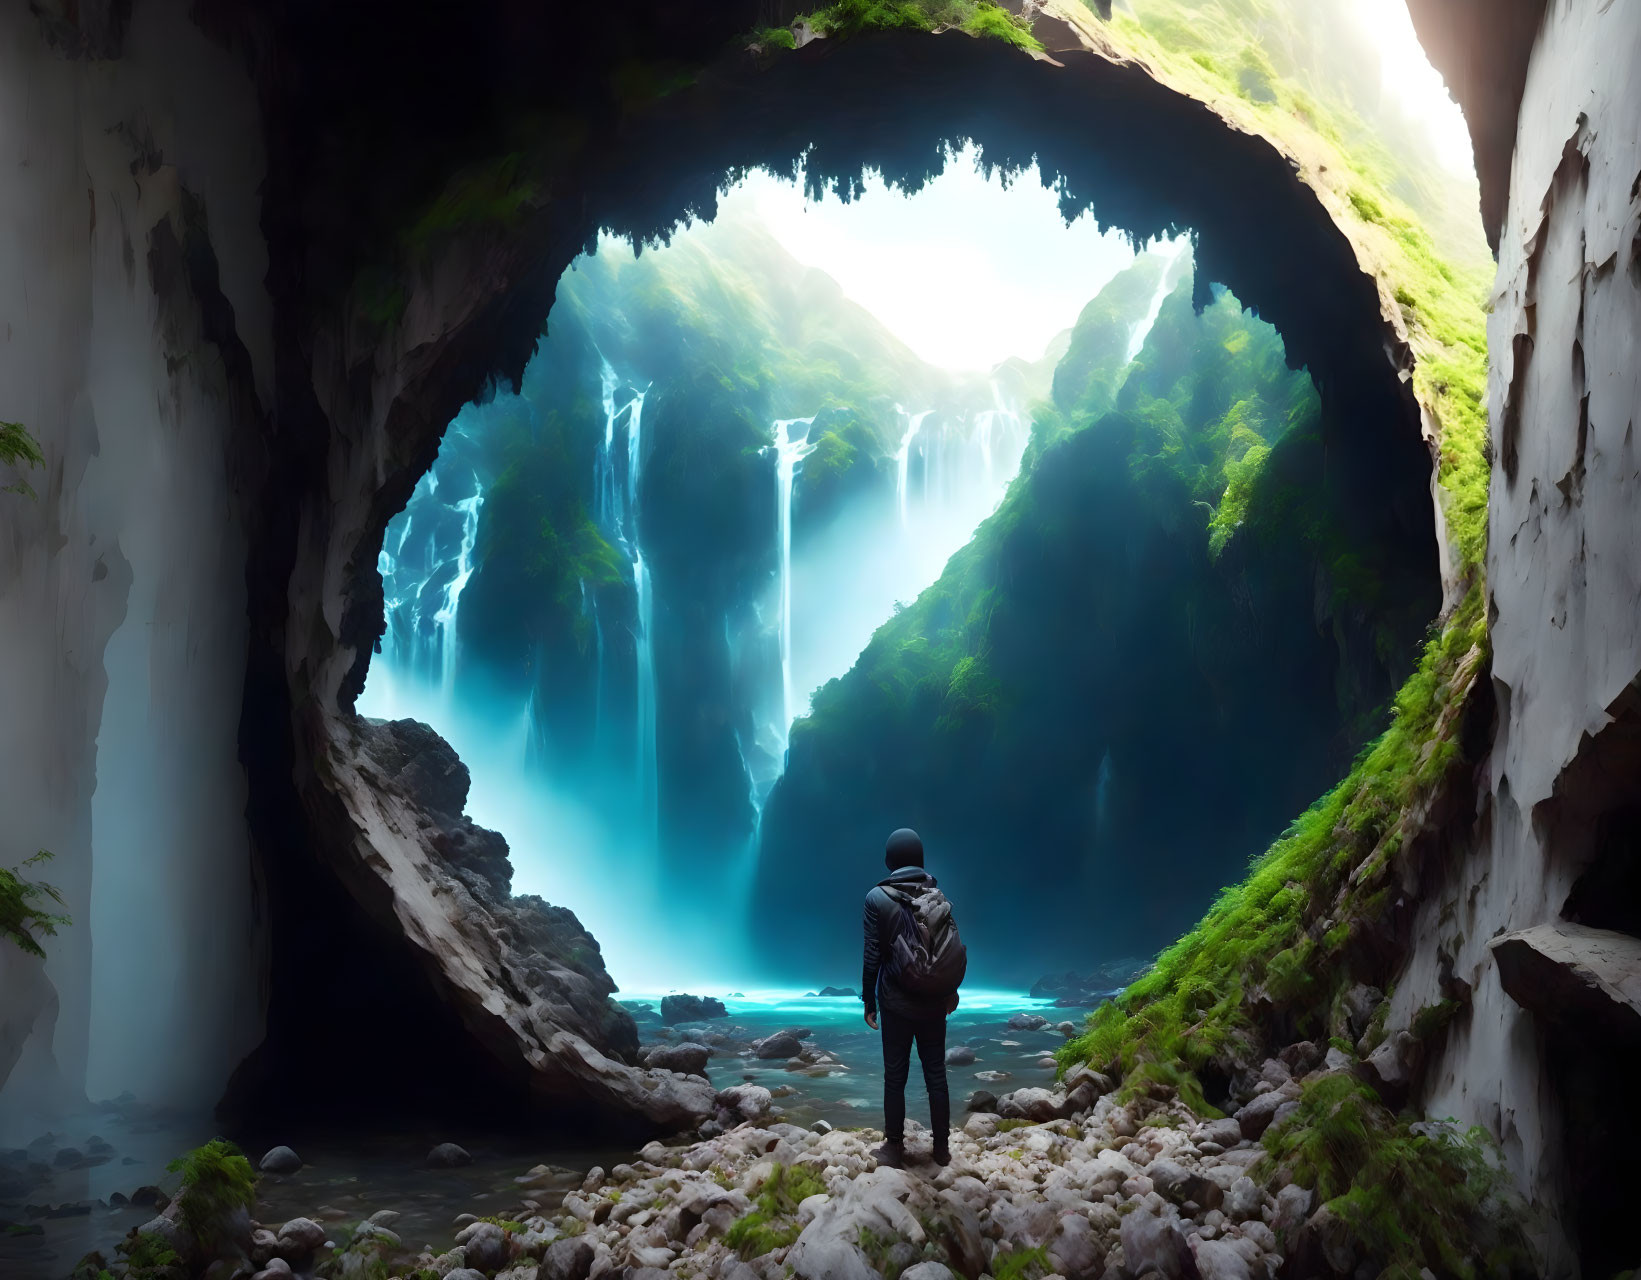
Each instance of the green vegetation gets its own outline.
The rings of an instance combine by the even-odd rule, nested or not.
[[[171,1162],[168,1171],[182,1175],[179,1199],[181,1223],[195,1240],[208,1248],[223,1239],[232,1215],[241,1210],[248,1211],[254,1207],[256,1176],[248,1160],[234,1144],[224,1139],[216,1138]]]
[[[1036,1280],[1053,1273],[1054,1269],[1043,1245],[999,1255],[992,1263],[994,1280]]]
[[[1026,50],[1041,50],[1041,44],[1032,36],[1029,21],[988,0],[842,0],[796,19],[793,25],[804,24],[821,36],[844,39],[867,32],[898,29],[930,32],[949,27],[978,37],[996,39]],[[768,30],[757,32],[752,41],[765,48],[771,47]]]
[[[481,227],[494,227],[505,230],[516,225],[527,209],[541,198],[541,187],[532,175],[531,161],[525,152],[511,152],[455,174],[434,201],[404,233],[404,246],[414,254],[422,254],[439,239]]]
[[[0,422],[0,465],[34,468],[44,465],[44,457],[38,442],[21,423]],[[34,490],[25,480],[19,478],[12,483],[0,489],[0,493],[19,493],[32,498],[36,496]]]
[[[156,1280],[167,1275],[182,1275],[182,1261],[166,1239],[155,1232],[134,1232],[117,1246],[117,1251],[125,1255],[128,1273],[133,1276],[141,1275]]]
[[[1485,634],[1479,587],[1473,589],[1446,628],[1432,639],[1397,700],[1390,729],[1362,752],[1347,778],[1297,820],[1280,841],[1256,861],[1248,879],[1225,890],[1199,926],[1161,955],[1152,971],[1091,1016],[1087,1031],[1060,1050],[1061,1061],[1118,1067],[1128,1078],[1142,1068],[1182,1071],[1182,1098],[1200,1110],[1200,1085],[1192,1073],[1254,1039],[1247,999],[1259,991],[1286,994],[1298,1033],[1319,1033],[1335,990],[1349,982],[1341,953],[1309,932],[1306,926],[1332,913],[1373,920],[1383,911],[1396,878],[1395,859],[1416,820],[1416,800],[1433,792],[1459,760],[1459,710],[1480,667]],[[1302,969],[1311,978],[1295,983],[1292,976]]]
[[[1369,1088],[1349,1075],[1328,1075],[1306,1085],[1297,1112],[1263,1137],[1266,1154],[1254,1173],[1267,1179],[1279,1172],[1307,1189],[1350,1227],[1352,1236],[1368,1254],[1382,1278],[1413,1280],[1425,1269],[1461,1279],[1531,1272],[1530,1256],[1517,1213],[1511,1212],[1509,1183],[1484,1131],[1460,1135],[1444,1125],[1412,1125],[1393,1116]]]
[[[802,1200],[827,1190],[817,1173],[807,1167],[776,1164],[761,1185],[753,1208],[731,1226],[725,1236],[725,1244],[747,1260],[794,1243],[802,1230],[792,1218]]]
[[[27,954],[43,959],[45,954],[38,938],[55,936],[58,929],[71,923],[69,916],[41,909],[46,900],[60,904],[64,901],[59,891],[50,884],[31,880],[20,874],[24,869],[51,860],[54,854],[41,850],[14,869],[0,868],[0,936],[10,940]]]

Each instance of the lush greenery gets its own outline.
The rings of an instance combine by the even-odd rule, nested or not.
[[[824,1183],[813,1170],[804,1166],[775,1164],[771,1169],[760,1188],[752,1209],[731,1225],[725,1236],[725,1245],[738,1251],[743,1258],[753,1258],[794,1243],[801,1230],[793,1216],[803,1200],[826,1191]]]
[[[1292,31],[1292,16],[1267,0],[1186,5],[1173,0],[1136,0],[1132,13],[1116,15],[1111,34],[1170,81],[1286,146],[1379,277],[1388,308],[1398,309],[1417,357],[1414,388],[1440,431],[1440,481],[1449,530],[1468,588],[1462,602],[1429,639],[1417,668],[1397,696],[1390,728],[1360,756],[1344,781],[1298,819],[1241,883],[1225,890],[1201,924],[1160,956],[1152,972],[1092,1017],[1088,1031],[1064,1050],[1064,1061],[1090,1060],[1124,1071],[1131,1091],[1156,1078],[1174,1083],[1200,1109],[1206,1109],[1199,1074],[1257,1039],[1254,996],[1301,1035],[1321,1031],[1332,1003],[1349,980],[1351,947],[1380,925],[1423,804],[1460,766],[1464,706],[1487,655],[1482,572],[1486,533],[1485,334],[1481,306],[1488,270],[1470,195],[1444,186],[1417,139],[1401,138],[1357,108],[1379,94],[1351,67],[1307,68],[1294,50],[1318,51]],[[1372,1232],[1372,1188],[1342,1191],[1341,1211]],[[1258,478],[1233,475],[1222,512],[1257,500]],[[1425,1250],[1440,1240],[1439,1224],[1426,1222],[1411,1233]],[[1428,1172],[1436,1152],[1422,1146],[1396,1149]],[[1287,60],[1271,66],[1277,48],[1287,48]],[[1381,1239],[1383,1257],[1403,1257]]]
[[[0,936],[10,940],[29,955],[45,958],[39,938],[55,936],[57,929],[70,923],[69,916],[49,910],[45,904],[49,902],[61,904],[63,900],[59,891],[50,884],[32,880],[21,874],[24,869],[48,862],[53,856],[49,851],[41,850],[14,869],[0,868]]]
[[[34,468],[43,465],[44,459],[39,443],[21,423],[0,422],[0,465]],[[20,478],[3,488],[0,492],[20,493],[30,497],[34,497],[34,489],[24,480]]]
[[[988,0],[842,0],[796,19],[792,26],[805,26],[819,35],[832,38],[846,38],[866,32],[897,29],[929,32],[949,27],[982,38],[996,39],[1026,50],[1041,50],[1041,43],[1032,35],[1029,21]],[[751,41],[766,49],[792,46],[771,37],[768,30],[757,33]]]
[[[248,1160],[233,1142],[216,1138],[171,1162],[168,1171],[182,1175],[178,1197],[180,1221],[192,1238],[208,1249],[226,1240],[234,1216],[241,1211],[248,1212],[254,1207],[256,1176]]]
[[[1371,1089],[1348,1074],[1328,1075],[1306,1084],[1297,1112],[1264,1135],[1265,1161],[1253,1172],[1267,1178],[1278,1175],[1309,1189],[1350,1229],[1351,1235],[1385,1280],[1412,1280],[1429,1273],[1462,1278],[1533,1273],[1516,1201],[1491,1140],[1481,1129],[1461,1134],[1448,1125],[1414,1124],[1391,1115]]]

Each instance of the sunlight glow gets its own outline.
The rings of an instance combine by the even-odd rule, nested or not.
[[[947,369],[985,371],[1013,355],[1036,361],[1056,335],[1073,325],[1082,307],[1135,255],[1120,233],[1101,229],[1088,211],[1067,225],[1035,165],[1004,185],[1000,175],[983,176],[973,146],[955,153],[944,172],[910,197],[890,189],[879,175],[868,175],[863,196],[847,204],[834,194],[811,204],[798,183],[759,171],[733,187],[722,200],[725,211],[752,212],[795,258],[832,276],[850,298],[866,308],[928,363]]]

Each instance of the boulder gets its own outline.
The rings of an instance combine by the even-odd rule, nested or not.
[[[1044,1242],[1053,1269],[1067,1280],[1099,1280],[1105,1269],[1105,1252],[1097,1235],[1088,1218],[1080,1213],[1063,1213]]]
[[[948,1049],[945,1055],[945,1061],[948,1066],[963,1066],[973,1064],[976,1060],[976,1054],[972,1047],[965,1045],[959,1045]]]
[[[682,1043],[655,1045],[646,1052],[643,1060],[646,1067],[677,1072],[688,1075],[704,1076],[711,1051],[707,1046],[687,1041]]]
[[[1313,1191],[1290,1183],[1276,1192],[1276,1210],[1270,1225],[1278,1232],[1290,1231],[1306,1220],[1310,1213],[1314,1198]]]
[[[314,1220],[306,1217],[298,1217],[285,1222],[277,1231],[275,1252],[286,1260],[305,1258],[319,1249],[327,1239],[327,1230]]]
[[[688,994],[677,994],[663,997],[661,1004],[661,1016],[663,1023],[669,1026],[729,1016],[727,1009],[720,999],[709,997],[701,997]]]
[[[1199,1280],[1199,1272],[1177,1213],[1170,1207],[1158,1215],[1143,1207],[1125,1215],[1119,1228],[1125,1268],[1131,1275],[1140,1277],[1152,1271],[1165,1280]]]
[[[1291,1099],[1280,1090],[1272,1090],[1256,1097],[1235,1113],[1243,1140],[1258,1140],[1270,1126],[1278,1109]]]
[[[1039,1123],[1061,1118],[1066,1112],[1066,1098],[1045,1088],[1027,1087],[1005,1094],[997,1100],[997,1114],[1005,1119],[1024,1119]]]
[[[1340,997],[1330,1020],[1330,1035],[1355,1042],[1364,1035],[1372,1021],[1374,1014],[1384,999],[1383,992],[1379,988],[1359,983],[1350,988]]]
[[[949,1267],[967,1280],[976,1280],[988,1271],[988,1257],[980,1219],[975,1209],[956,1190],[948,1189],[940,1193],[937,1220],[940,1226],[940,1235],[945,1245]],[[980,1193],[986,1194],[983,1185]]]
[[[919,1250],[928,1238],[919,1216],[933,1206],[932,1196],[924,1183],[901,1170],[881,1167],[850,1180],[841,1194],[828,1200],[804,1229],[784,1261],[785,1270],[802,1280],[878,1280],[879,1273],[859,1246],[862,1237],[901,1242]]]
[[[1235,1222],[1242,1222],[1261,1217],[1266,1195],[1252,1179],[1244,1175],[1237,1178],[1225,1195],[1222,1208],[1228,1218]]]
[[[591,1242],[580,1236],[557,1240],[548,1247],[543,1255],[538,1274],[539,1280],[586,1280],[593,1265],[595,1250]]]
[[[1248,1260],[1232,1243],[1224,1240],[1205,1240],[1198,1238],[1192,1242],[1194,1260],[1202,1280],[1253,1280],[1253,1273]],[[1262,1280],[1265,1273],[1261,1271]]]
[[[830,998],[858,998],[855,990],[851,988],[845,988],[826,986],[817,993],[819,997]]]
[[[434,1146],[428,1153],[426,1160],[427,1166],[433,1168],[453,1168],[466,1166],[472,1163],[472,1156],[465,1149],[454,1143],[445,1142]]]
[[[1408,1030],[1397,1030],[1366,1058],[1362,1065],[1363,1073],[1390,1107],[1397,1108],[1406,1100],[1416,1080],[1423,1061],[1423,1045]]]
[[[995,1113],[998,1103],[998,1099],[996,1095],[986,1090],[976,1090],[970,1096],[964,1110],[971,1113]]]
[[[1183,1205],[1193,1203],[1204,1211],[1218,1208],[1223,1199],[1223,1192],[1217,1183],[1171,1159],[1161,1158],[1152,1162],[1147,1171],[1156,1191],[1176,1204]]]
[[[1225,1149],[1233,1148],[1243,1140],[1241,1126],[1235,1118],[1222,1118],[1203,1125],[1200,1141],[1215,1143]]]
[[[900,1273],[900,1280],[953,1280],[953,1272],[944,1264],[933,1261],[925,1261],[916,1264]]]
[[[1026,1013],[1018,1013],[1010,1017],[1007,1025],[1012,1030],[1040,1030],[1049,1025],[1047,1019],[1039,1015]]]
[[[1641,1040],[1641,939],[1621,933],[1558,921],[1498,937],[1488,944],[1499,970],[1500,979],[1506,993],[1521,1006],[1564,1028],[1599,1028],[1606,1036],[1626,1042]]]
[[[773,1104],[773,1097],[768,1089],[757,1085],[745,1084],[720,1091],[715,1098],[715,1108],[717,1121],[727,1129],[745,1122],[755,1122],[768,1116]]]
[[[508,1262],[509,1248],[505,1232],[498,1224],[481,1221],[465,1227],[455,1238],[455,1242],[463,1247],[465,1260],[471,1266],[485,1272],[496,1271]]]
[[[1284,1048],[1278,1056],[1295,1078],[1302,1077],[1317,1069],[1322,1063],[1328,1047],[1325,1043],[1314,1041],[1301,1041]]]
[[[291,1147],[280,1145],[271,1149],[262,1157],[258,1167],[261,1172],[281,1175],[288,1175],[296,1172],[303,1166],[303,1162]]]
[[[795,1057],[803,1051],[800,1039],[788,1032],[778,1032],[772,1035],[753,1042],[752,1048],[754,1056],[761,1060],[786,1059]]]

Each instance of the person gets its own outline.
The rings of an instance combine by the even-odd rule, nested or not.
[[[889,835],[884,856],[890,874],[866,895],[864,915],[864,959],[862,989],[867,1026],[882,1033],[884,1069],[884,1144],[874,1153],[880,1164],[898,1168],[904,1163],[905,1094],[912,1046],[916,1045],[929,1100],[933,1160],[941,1166],[950,1164],[949,1141],[950,1106],[945,1064],[946,1019],[959,1003],[955,991],[948,996],[917,995],[898,986],[887,965],[904,909],[891,892],[914,892],[937,885],[924,868],[924,845],[915,831],[903,827]]]

